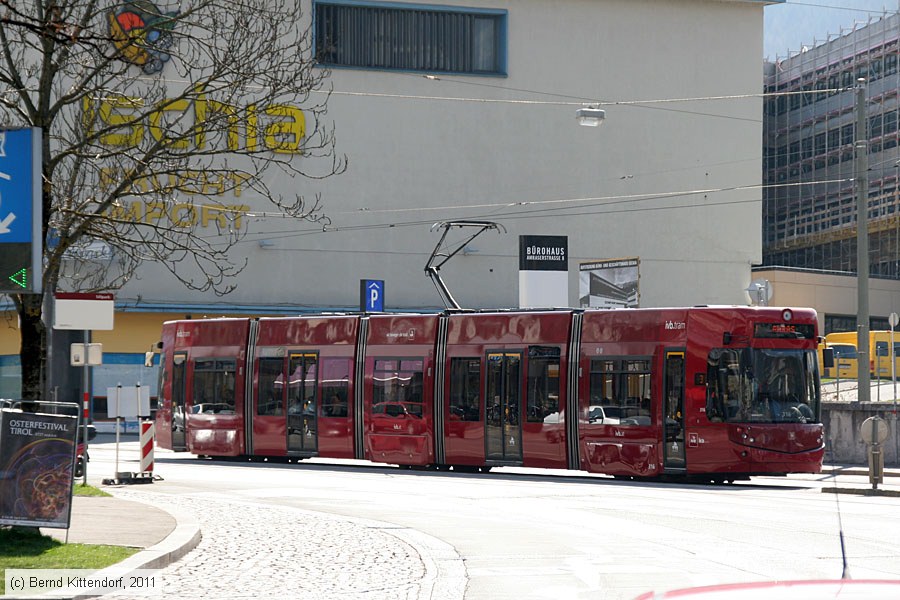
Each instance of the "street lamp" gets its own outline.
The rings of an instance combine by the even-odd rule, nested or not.
[[[597,127],[601,125],[605,119],[605,111],[596,107],[596,106],[587,105],[576,110],[576,118],[580,126]]]

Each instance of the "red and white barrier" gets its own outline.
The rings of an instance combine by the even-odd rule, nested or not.
[[[153,451],[155,440],[155,427],[153,421],[148,420],[140,422],[140,447],[141,451],[140,470],[143,473],[152,473],[154,460]]]

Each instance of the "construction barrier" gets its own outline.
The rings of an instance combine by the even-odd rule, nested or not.
[[[155,441],[155,426],[153,421],[147,420],[140,422],[140,447],[141,451],[140,470],[143,473],[153,473],[154,457],[153,452]]]
[[[117,470],[115,478],[103,479],[103,485],[118,485],[151,483],[155,480],[161,480],[159,476],[154,476],[153,470],[154,466],[154,460],[153,451],[155,443],[155,428],[153,420],[141,420],[139,426],[140,472],[118,472],[118,432],[117,436],[117,451],[116,466]]]

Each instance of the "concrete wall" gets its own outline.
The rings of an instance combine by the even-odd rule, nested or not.
[[[867,465],[868,447],[861,439],[860,427],[868,417],[880,417],[887,422],[889,434],[882,447],[885,466],[900,467],[900,430],[898,430],[898,416],[893,403],[870,403],[828,403],[823,406],[823,420],[826,432],[826,443],[830,452],[826,456],[826,460],[838,464],[852,464]]]

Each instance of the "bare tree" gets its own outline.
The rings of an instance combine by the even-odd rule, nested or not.
[[[325,121],[328,72],[314,65],[310,19],[301,12],[302,0],[136,0],[121,2],[94,0],[0,0],[0,128],[31,126],[42,128],[42,184],[44,256],[43,295],[17,294],[12,297],[20,321],[23,398],[36,398],[41,394],[47,335],[42,317],[47,297],[57,289],[91,292],[117,289],[132,279],[143,262],[160,263],[187,288],[227,294],[247,261],[232,259],[230,251],[246,231],[247,213],[264,210],[299,219],[324,220],[319,199],[279,195],[267,185],[274,175],[295,180],[329,177],[346,169],[346,158],[335,153],[334,131]],[[197,228],[216,228],[218,235],[204,236]]]

